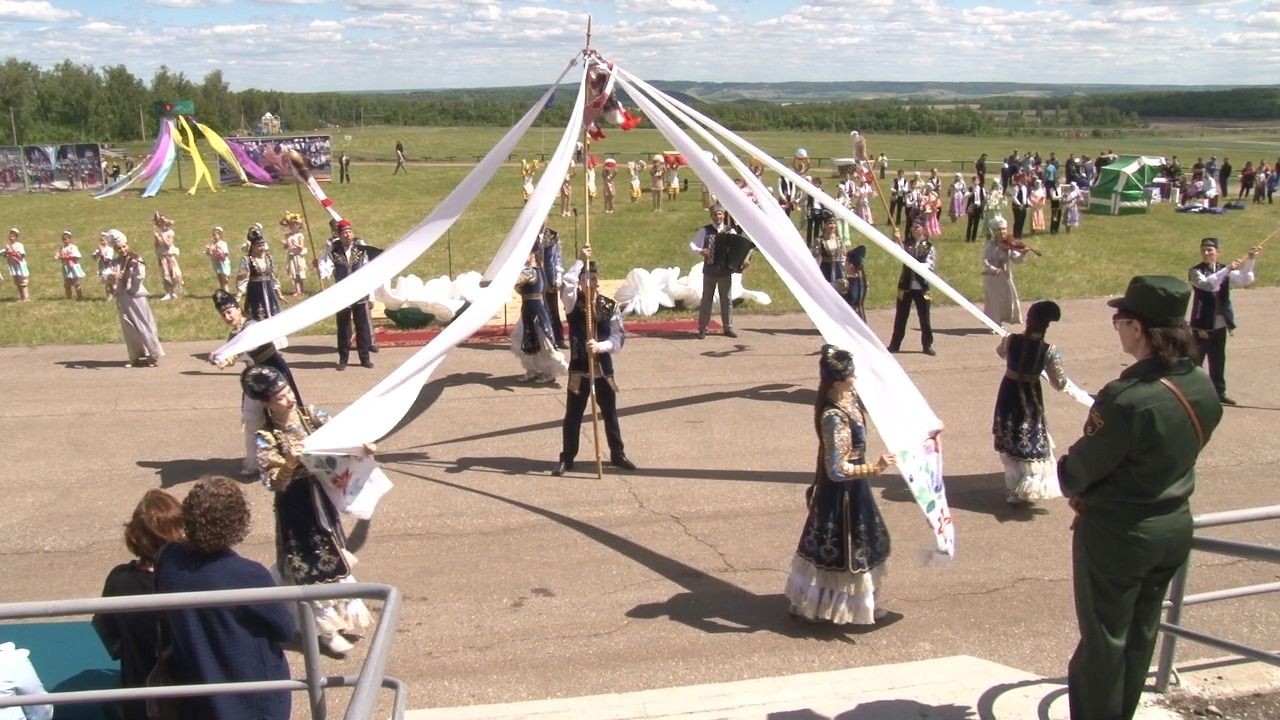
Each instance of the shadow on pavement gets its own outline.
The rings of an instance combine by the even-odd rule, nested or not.
[[[1050,720],[1050,707],[1058,698],[1067,693],[1066,678],[1038,678],[1018,682],[996,685],[989,688],[980,696],[977,705],[979,720],[997,720],[995,706],[1001,695],[1014,691],[1041,686],[1051,686],[1037,705],[1036,720]]]
[[[747,399],[765,402],[786,402],[811,405],[816,401],[816,389],[805,388],[787,383],[773,383],[740,390],[710,392],[640,405],[619,408],[619,418],[726,400]],[[544,422],[507,428],[473,435],[443,440],[428,444],[435,446],[505,437],[562,427],[562,418],[557,416]],[[509,390],[513,383],[504,383],[500,385],[489,385],[497,389]],[[417,415],[412,411],[397,427],[401,427]],[[459,377],[482,374],[476,373],[463,373]],[[450,382],[450,384],[465,384],[465,382]]]
[[[81,369],[90,369],[94,370],[108,368],[126,368],[130,363],[126,360],[69,360],[67,361],[59,361],[55,363],[61,365],[66,369],[80,370]]]
[[[451,460],[431,460],[427,454],[402,452],[385,454],[379,453],[378,458],[385,468],[397,463],[436,469],[449,474],[458,474],[466,472],[486,472],[505,475],[526,475],[532,473],[550,473],[559,458],[553,457],[544,459],[509,456],[461,457]],[[614,469],[606,457],[603,462],[605,474],[620,474],[640,480],[644,478],[669,478],[695,480],[736,481],[807,484],[813,481],[813,472],[762,471],[703,468],[652,468],[642,465],[635,473]],[[565,477],[595,476],[594,455],[579,455],[572,470],[567,471]]]
[[[664,602],[639,605],[627,613],[629,617],[655,619],[663,616],[707,633],[738,632],[742,633],[771,632],[782,636],[854,643],[850,635],[866,633],[901,619],[901,615],[893,613],[878,625],[854,629],[795,621],[788,615],[786,598],[781,595],[757,595],[597,526],[548,509],[492,493],[424,475],[398,470],[401,475],[491,499],[538,515],[579,533],[685,588],[688,592],[678,594]]]
[[[923,718],[930,720],[969,720],[975,717],[971,708],[952,704],[942,705],[932,705],[904,699],[892,699],[862,703],[851,709],[830,717],[808,708],[770,713],[766,716],[767,720],[919,720]]]
[[[221,475],[247,483],[257,482],[258,478],[243,478],[238,474],[242,466],[243,457],[230,458],[182,459],[164,461],[140,460],[136,464],[140,467],[156,470],[160,478],[160,488],[166,489],[213,475]]]

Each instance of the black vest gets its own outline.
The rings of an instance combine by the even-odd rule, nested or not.
[[[1234,317],[1230,299],[1230,278],[1226,277],[1216,292],[1208,291],[1192,286],[1193,293],[1189,326],[1194,329],[1209,330],[1214,329],[1216,314],[1223,314],[1228,329],[1235,329]],[[1211,266],[1207,263],[1202,263],[1192,268],[1193,272],[1197,270],[1209,275],[1220,269],[1221,265]]]
[[[917,273],[911,268],[904,264],[899,279],[898,290],[911,290],[913,279],[918,283],[923,291],[928,292],[929,284]],[[929,252],[932,248],[932,243],[926,239],[908,248],[907,252],[913,256],[917,261],[923,264],[927,261]]]
[[[588,369],[586,349],[587,333],[587,321],[584,295],[580,291],[575,304],[567,316],[570,340],[570,350],[569,371],[574,372],[586,373]],[[592,318],[595,325],[595,338],[597,342],[608,340],[610,336],[611,322],[617,306],[617,302],[606,296],[597,294]],[[608,353],[596,354],[596,377],[606,377],[613,375],[612,356]]]

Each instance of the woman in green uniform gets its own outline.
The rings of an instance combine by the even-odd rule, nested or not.
[[[1071,720],[1126,720],[1133,717],[1145,682],[1157,633],[1162,602],[1173,574],[1187,561],[1192,537],[1192,520],[1188,500],[1194,489],[1196,458],[1221,418],[1222,408],[1209,377],[1188,358],[1195,343],[1185,320],[1191,290],[1184,281],[1169,276],[1141,276],[1132,278],[1124,295],[1107,303],[1117,310],[1112,322],[1123,350],[1136,361],[1098,393],[1081,437],[1059,461],[1060,486],[1077,514],[1073,527],[1073,567],[1076,610],[1081,639],[1067,669]]]

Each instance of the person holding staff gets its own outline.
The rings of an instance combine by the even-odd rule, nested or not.
[[[1226,395],[1225,370],[1225,350],[1227,337],[1236,327],[1230,296],[1230,287],[1245,287],[1253,282],[1256,260],[1262,249],[1260,245],[1252,248],[1246,257],[1225,265],[1218,262],[1220,255],[1219,240],[1213,236],[1201,239],[1200,250],[1203,261],[1189,270],[1189,281],[1193,288],[1193,297],[1189,322],[1199,348],[1200,365],[1208,360],[1208,373],[1223,405],[1237,405]]]

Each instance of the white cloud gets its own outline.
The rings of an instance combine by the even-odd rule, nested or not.
[[[1275,28],[1280,29],[1280,10],[1275,11],[1268,11],[1253,13],[1244,19],[1244,23],[1250,27],[1267,28]]]
[[[1171,22],[1180,20],[1177,12],[1168,7],[1153,6],[1147,7],[1124,8],[1108,15],[1113,21],[1122,22]]]
[[[145,0],[146,3],[154,5],[176,8],[203,8],[229,4],[232,0]]]
[[[40,1],[0,0],[0,21],[41,22],[52,22],[68,20],[80,17],[80,13],[56,8],[48,2]]]
[[[669,13],[714,13],[719,11],[716,6],[704,0],[619,0],[614,7],[618,12],[657,15]]]
[[[345,6],[350,11],[357,12],[370,10],[375,11],[397,10],[412,11],[433,11],[450,13],[462,11],[466,3],[462,0],[354,0]]]
[[[80,29],[90,33],[117,32],[125,30],[125,26],[101,21],[93,21],[82,25]]]

